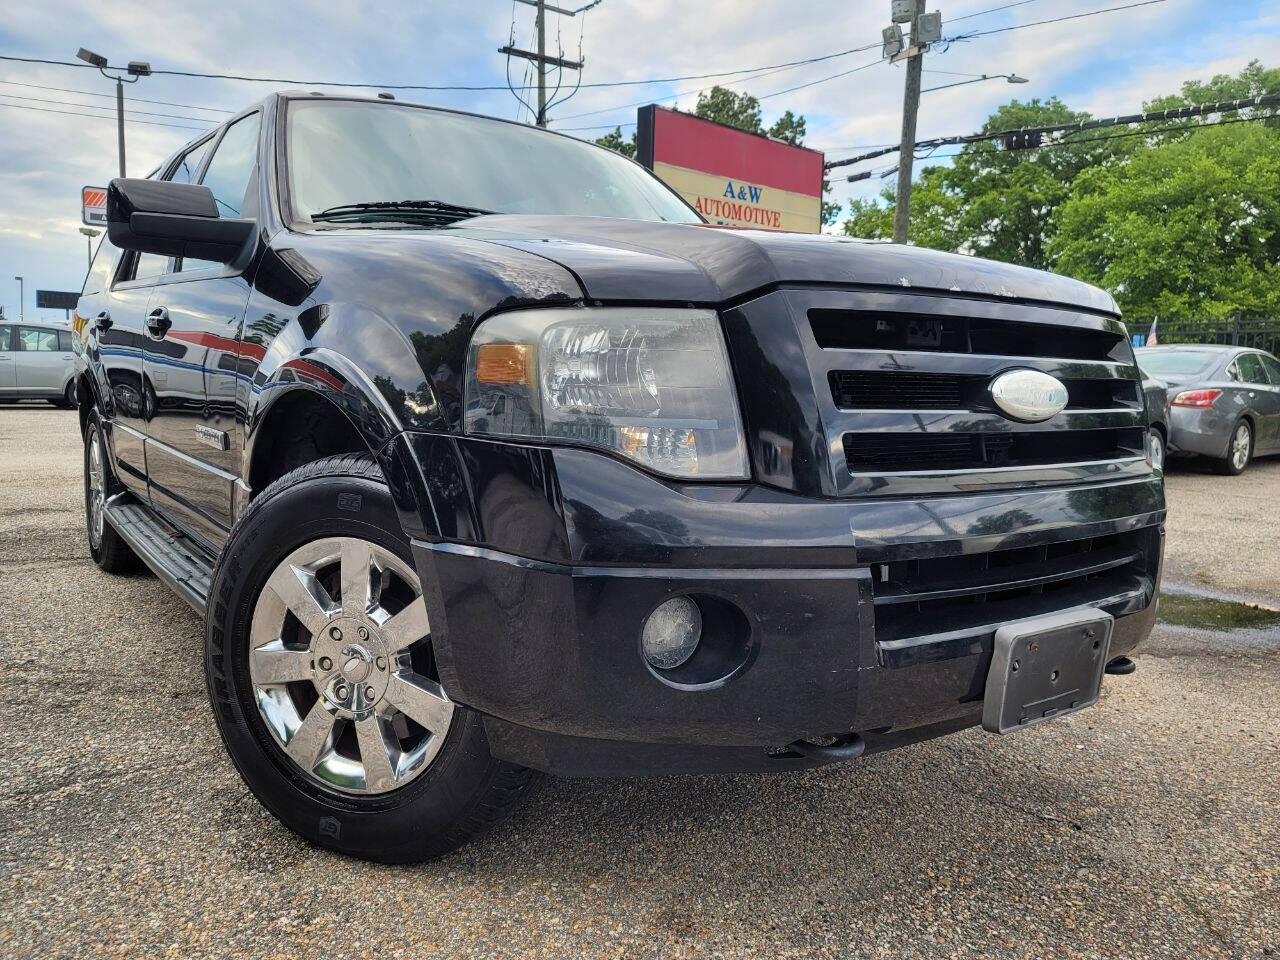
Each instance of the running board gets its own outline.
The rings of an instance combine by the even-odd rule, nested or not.
[[[191,539],[163,522],[152,510],[126,493],[120,493],[106,503],[106,519],[146,565],[173,589],[201,615],[205,614],[215,560]]]

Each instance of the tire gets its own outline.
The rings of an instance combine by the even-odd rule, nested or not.
[[[78,405],[76,379],[72,378],[68,383],[65,389],[62,404],[66,409],[76,409]]]
[[[531,779],[531,771],[491,757],[480,715],[448,700],[439,684],[430,650],[429,624],[409,547],[381,472],[367,457],[345,454],[304,465],[278,479],[254,499],[232,531],[214,573],[206,622],[206,678],[212,708],[229,755],[254,796],[284,825],[315,844],[343,854],[384,863],[407,863],[438,857],[461,846],[511,812]]]
[[[91,410],[87,418],[84,437],[84,484],[86,519],[86,532],[91,556],[97,566],[107,573],[120,574],[138,572],[143,566],[139,558],[105,518],[105,501],[122,489],[114,477],[107,452],[101,421],[96,410]]]
[[[1226,455],[1222,458],[1214,461],[1215,471],[1222,475],[1237,476],[1244,472],[1252,458],[1254,441],[1253,430],[1249,420],[1241,419],[1234,426],[1228,442]]]

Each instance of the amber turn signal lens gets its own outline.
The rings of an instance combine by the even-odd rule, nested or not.
[[[479,345],[476,349],[475,355],[476,361],[475,378],[478,382],[496,385],[520,384],[532,386],[532,346],[525,344],[514,344],[493,343]]]

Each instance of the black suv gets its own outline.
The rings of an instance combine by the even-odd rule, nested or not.
[[[533,769],[571,775],[796,770],[977,725],[1000,733],[1087,706],[1152,626],[1162,550],[1163,476],[1150,465],[1141,379],[1112,298],[1077,281],[971,258],[852,239],[716,229],[639,165],[585,142],[513,123],[383,100],[274,94],[180,152],[151,177],[111,183],[108,231],[78,304],[84,347],[77,360],[90,550],[104,571],[144,562],[205,617],[208,694],[228,751],[251,790],[283,823],[325,847],[382,861],[416,860],[454,848],[512,807]]]

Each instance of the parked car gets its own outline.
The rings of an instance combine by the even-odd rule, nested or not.
[[[1167,384],[1143,371],[1142,387],[1148,413],[1150,431],[1149,438],[1149,458],[1153,466],[1160,470],[1164,469],[1169,437],[1168,414],[1169,399]]]
[[[74,407],[76,403],[74,367],[72,360],[73,332],[66,327],[36,322],[14,322],[0,318],[0,400],[44,399],[59,406]]]
[[[1105,671],[1122,672],[1154,621],[1165,508],[1162,477],[1147,460],[1148,417],[1128,336],[1109,294],[1068,278],[937,251],[836,238],[713,228],[651,173],[616,153],[553,132],[453,111],[343,97],[276,95],[239,114],[167,161],[153,179],[111,182],[107,233],[78,303],[86,331],[80,374],[89,550],[107,572],[143,561],[205,617],[209,698],[226,747],[249,788],[286,825],[325,847],[386,862],[419,859],[453,849],[511,808],[533,769],[572,776],[799,770],[976,726],[1002,734],[1094,704]]]
[[[1145,373],[1161,378],[1168,386],[1169,412],[1169,456],[1203,456],[1211,458],[1220,474],[1235,475],[1242,473],[1254,457],[1280,453],[1280,361],[1265,351],[1229,346],[1205,345],[1173,345],[1137,349],[1138,362]]]

